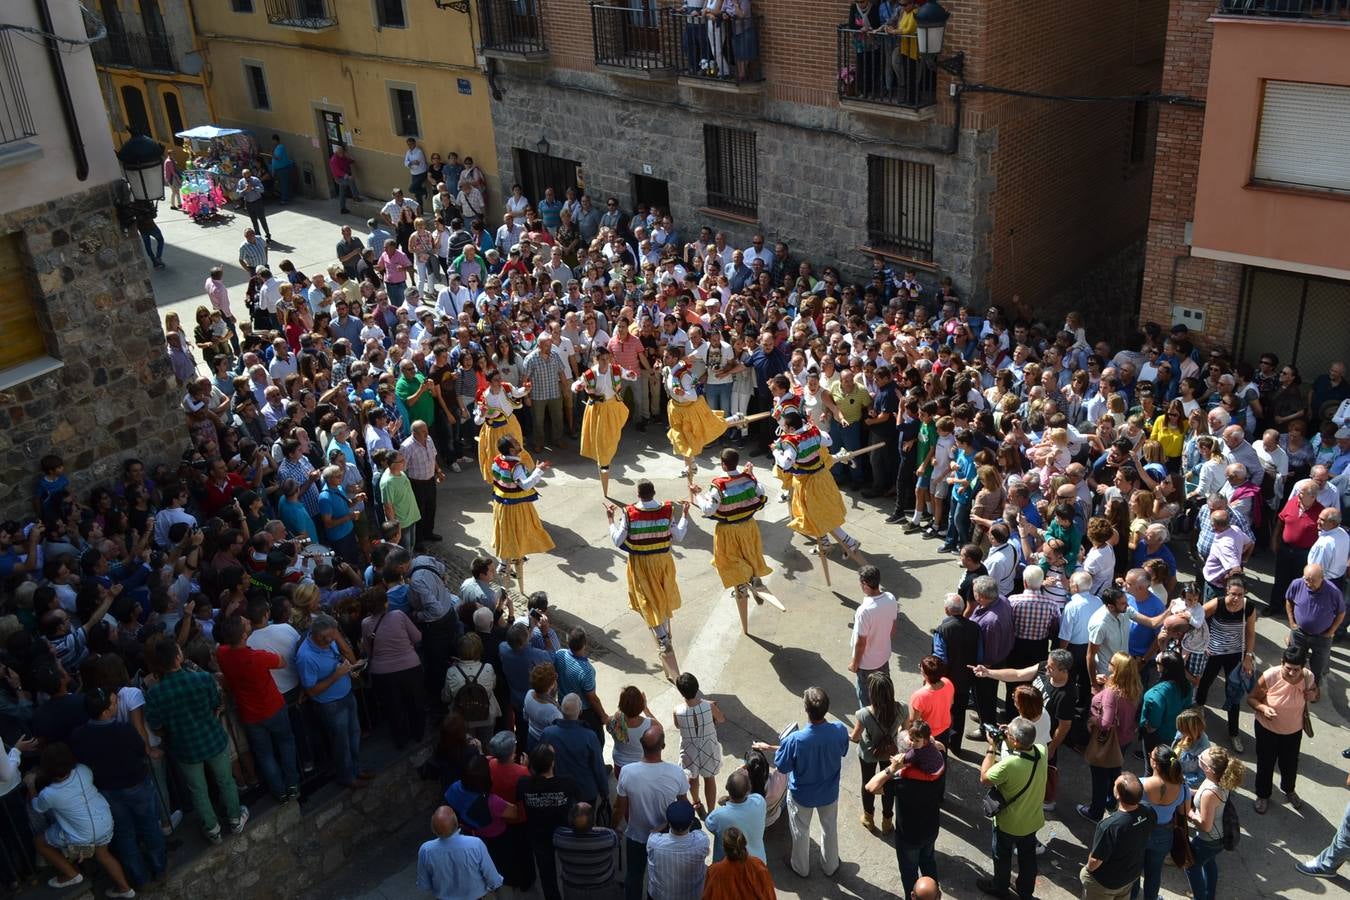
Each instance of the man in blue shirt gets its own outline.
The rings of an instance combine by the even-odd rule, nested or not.
[[[1132,568],[1126,574],[1124,581],[1129,607],[1138,614],[1147,617],[1156,616],[1164,611],[1167,604],[1151,591],[1152,579],[1143,568]],[[1136,619],[1131,622],[1129,642],[1129,652],[1132,657],[1145,661],[1152,659],[1155,654],[1158,629]],[[1148,686],[1156,677],[1156,672],[1152,666],[1142,666],[1141,676]],[[1155,672],[1151,677],[1148,672]]]
[[[330,465],[323,470],[324,488],[319,494],[318,519],[323,528],[326,542],[339,558],[350,565],[356,566],[361,564],[361,555],[355,535],[355,522],[360,514],[352,505],[365,499],[364,493],[359,493],[348,499],[343,487],[344,469],[336,465]]]
[[[480,838],[462,834],[455,811],[448,806],[440,806],[433,815],[431,825],[436,837],[420,845],[417,861],[417,887],[440,900],[460,900],[464,898],[478,898],[492,893],[502,886],[503,880],[491,859],[484,843]]]
[[[583,628],[575,627],[568,635],[567,648],[556,651],[553,655],[553,661],[558,677],[558,693],[560,697],[574,692],[581,700],[582,704],[580,717],[584,724],[594,732],[602,748],[604,744],[603,724],[606,720],[605,710],[596,692],[596,678],[594,666],[588,659],[588,636]]]
[[[775,750],[774,764],[779,771],[789,775],[787,806],[792,844],[790,863],[795,873],[803,877],[809,876],[810,825],[813,812],[819,814],[824,875],[832,876],[838,867],[837,807],[842,760],[849,750],[848,731],[841,723],[826,721],[830,700],[822,688],[811,686],[802,695],[809,725],[786,736],[777,747],[756,743],[756,749]]]
[[[559,776],[570,777],[577,785],[580,798],[592,804],[597,803],[601,792],[608,790],[608,771],[603,761],[602,747],[587,725],[578,720],[581,709],[580,698],[576,693],[567,693],[559,704],[563,716],[543,730],[541,742],[552,746],[556,754],[556,772]]]
[[[330,739],[337,781],[345,787],[359,788],[374,775],[359,769],[360,740],[360,723],[350,675],[353,665],[345,650],[339,647],[339,627],[336,620],[324,613],[313,617],[309,634],[298,646],[295,662],[301,685],[313,701]]]
[[[777,347],[776,334],[771,330],[766,330],[760,333],[758,340],[758,348],[749,356],[749,366],[755,370],[754,412],[772,409],[773,399],[768,385],[776,375],[787,373],[789,366],[789,356]],[[761,448],[761,452],[767,452],[769,445],[773,438],[776,424],[771,417],[756,424],[756,445]]]

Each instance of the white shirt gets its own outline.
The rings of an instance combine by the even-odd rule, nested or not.
[[[420,207],[415,199],[405,197],[401,202],[393,199],[385,203],[380,211],[396,224],[400,221],[402,214],[404,208],[410,209],[415,218]]]
[[[298,368],[297,361],[294,354],[288,354],[286,358],[274,357],[268,368],[269,375],[274,381],[281,382],[289,375],[297,372]]]
[[[1308,554],[1308,562],[1322,565],[1326,578],[1337,581],[1346,574],[1347,560],[1350,555],[1350,536],[1343,527],[1338,526],[1328,531],[1320,531],[1317,539]]]
[[[523,214],[529,205],[529,199],[522,195],[518,197],[512,195],[507,197],[505,205],[506,210],[510,212],[515,216],[519,216]]]
[[[752,246],[747,248],[743,252],[743,260],[746,267],[751,267],[756,259],[761,260],[766,271],[772,267],[775,260],[774,253],[768,249],[757,249]]]
[[[587,393],[585,372],[595,372],[595,393],[599,393],[604,400],[614,399],[617,395],[609,365],[603,369],[597,364],[590,367],[572,383],[572,389],[574,393]],[[620,368],[620,381],[636,381],[637,374]]]
[[[626,798],[628,803],[626,837],[633,841],[645,844],[650,834],[666,824],[665,809],[677,798],[688,793],[688,781],[681,767],[669,762],[651,763],[644,761],[623,766],[617,783],[617,795]]]
[[[1340,505],[1340,492],[1334,481],[1328,480],[1325,486],[1319,489],[1316,498],[1318,503],[1327,508],[1338,509]],[[1299,494],[1305,484],[1311,483],[1315,484],[1311,478],[1304,478],[1295,483],[1285,499],[1291,499]]]
[[[412,176],[424,174],[428,171],[428,166],[425,154],[420,147],[414,146],[405,153],[404,161],[404,165],[409,171]]]
[[[523,226],[516,224],[509,226],[503,224],[497,229],[495,244],[503,256],[507,254],[512,246],[518,244],[524,232]]]
[[[619,506],[615,519],[609,526],[611,539],[615,546],[621,548],[628,534],[628,522],[625,509]],[[687,531],[689,523],[689,516],[678,514],[679,504],[674,504],[672,511],[672,516],[678,516],[671,524],[671,544],[677,543],[683,540]],[[648,501],[639,500],[634,506],[642,510],[655,510],[660,506],[662,501],[654,500]],[[664,822],[664,808],[663,806],[661,822]]]
[[[273,652],[279,655],[285,664],[283,668],[270,670],[278,691],[284,694],[295,688],[299,683],[298,675],[295,667],[295,656],[301,637],[294,627],[286,623],[273,623],[251,632],[246,641],[247,646],[253,649]]]
[[[260,287],[257,295],[259,304],[265,311],[274,313],[281,296],[280,285],[275,277],[270,277]]]
[[[168,533],[172,526],[180,522],[184,522],[193,527],[197,526],[197,519],[181,508],[167,507],[155,514],[154,537],[155,543],[162,547],[169,547],[171,543]]]
[[[856,648],[859,638],[863,638],[866,643],[858,664],[861,671],[887,668],[892,650],[891,639],[898,613],[898,605],[896,599],[891,593],[883,591],[875,595],[865,596],[855,615],[850,646]]]
[[[1115,559],[1114,548],[1108,543],[1099,548],[1094,546],[1087,553],[1084,563],[1084,568],[1092,577],[1091,593],[1099,596],[1102,591],[1111,584],[1114,577]]]
[[[453,319],[457,319],[459,314],[472,299],[471,294],[467,287],[461,285],[456,292],[448,285],[439,291],[436,301],[436,310],[439,315],[449,316]]]

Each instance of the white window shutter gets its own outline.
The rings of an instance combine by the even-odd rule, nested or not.
[[[1350,192],[1350,86],[1268,81],[1265,85],[1260,131],[1253,171],[1254,181],[1318,190]]]

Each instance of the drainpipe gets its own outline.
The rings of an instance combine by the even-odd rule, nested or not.
[[[84,181],[89,177],[90,166],[63,62],[60,48],[54,38],[46,37],[45,42],[59,101],[75,162],[75,173],[78,181]],[[35,0],[40,26],[49,36],[55,33],[47,0]]]

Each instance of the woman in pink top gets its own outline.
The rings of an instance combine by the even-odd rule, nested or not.
[[[1079,814],[1095,822],[1101,818],[1112,795],[1115,779],[1120,775],[1124,750],[1134,741],[1138,730],[1138,713],[1142,691],[1137,662],[1124,652],[1117,652],[1110,659],[1110,672],[1102,689],[1093,695],[1090,708],[1090,743],[1101,744],[1100,748],[1089,747],[1089,752],[1099,752],[1097,764],[1090,764],[1092,784],[1091,803],[1076,806]]]
[[[385,240],[384,251],[376,263],[376,269],[384,279],[386,291],[391,304],[396,307],[403,305],[408,280],[413,264],[409,257],[399,249],[395,239]]]
[[[1277,763],[1280,771],[1281,788],[1289,804],[1297,811],[1302,811],[1305,805],[1295,792],[1305,711],[1308,702],[1318,699],[1318,690],[1312,673],[1306,666],[1307,654],[1305,649],[1291,646],[1284,650],[1281,665],[1272,667],[1261,674],[1248,697],[1248,704],[1256,713],[1255,729],[1257,762],[1255,811],[1259,814],[1266,813],[1272,791],[1274,771]]]
[[[382,708],[389,717],[393,741],[396,748],[401,749],[409,741],[421,741],[425,721],[423,695],[424,673],[416,649],[422,638],[420,631],[406,614],[398,609],[389,609],[387,590],[407,589],[405,585],[390,585],[371,589],[362,596],[363,609],[366,614],[361,627],[363,653],[369,662],[369,670]]]
[[[910,700],[911,722],[920,718],[928,724],[934,739],[947,743],[947,733],[952,726],[951,710],[955,692],[954,684],[946,676],[946,663],[932,654],[921,659],[920,671],[925,683],[912,694]]]

